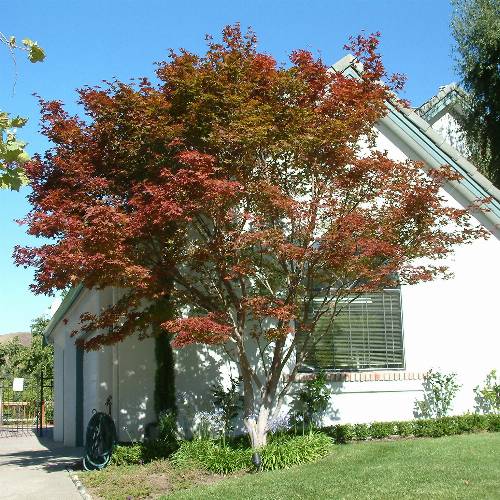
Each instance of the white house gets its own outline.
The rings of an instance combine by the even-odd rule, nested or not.
[[[460,110],[456,97],[460,92],[454,84],[441,88],[438,94],[416,110],[401,110],[389,103],[387,116],[378,124],[378,146],[397,159],[421,160],[429,170],[447,163],[462,175],[462,180],[448,184],[445,188],[450,205],[465,207],[478,198],[490,198],[489,211],[472,214],[490,233],[489,238],[458,248],[448,263],[455,278],[388,290],[350,305],[340,322],[342,328],[311,355],[311,363],[326,367],[332,389],[331,408],[324,423],[364,422],[413,418],[415,400],[421,397],[423,376],[430,368],[455,373],[462,387],[455,401],[453,411],[458,414],[474,409],[473,388],[482,382],[491,369],[500,367],[499,283],[500,279],[500,192],[461,155],[460,133],[456,117]],[[55,440],[70,445],[82,443],[85,428],[94,408],[104,412],[106,399],[112,395],[112,414],[122,441],[142,438],[147,424],[155,421],[153,398],[155,373],[154,341],[129,338],[118,345],[87,353],[77,349],[69,333],[76,328],[82,312],[99,312],[114,300],[115,290],[96,291],[77,287],[70,291],[53,317],[45,332],[47,338],[55,347]],[[205,346],[191,346],[176,352],[175,388],[178,394],[179,419],[186,421],[193,412],[211,408],[210,384],[227,376],[229,367],[221,353]],[[376,326],[364,326],[361,333],[354,329],[350,315],[359,319],[368,309],[381,317]],[[347,56],[334,66],[335,70],[354,75],[356,70],[352,57]],[[311,375],[302,373],[300,379]]]

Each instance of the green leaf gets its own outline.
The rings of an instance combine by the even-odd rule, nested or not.
[[[14,118],[11,121],[9,126],[19,128],[24,126],[27,122],[28,121],[27,118],[26,118],[18,116]]]
[[[43,49],[38,45],[38,43],[33,41],[29,39],[24,39],[22,42],[28,51],[28,58],[32,63],[41,62],[45,59],[45,53]]]

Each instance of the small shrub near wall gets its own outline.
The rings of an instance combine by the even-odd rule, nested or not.
[[[370,436],[375,439],[382,439],[396,434],[396,422],[375,422],[370,425],[369,430]]]
[[[119,466],[124,465],[138,464],[143,462],[143,445],[140,443],[136,443],[131,445],[119,445],[115,447],[112,457],[111,462],[114,464]]]
[[[487,376],[482,386],[478,386],[474,389],[476,404],[476,410],[482,413],[493,413],[500,414],[500,375],[497,375],[497,370],[492,370]]]
[[[413,422],[409,421],[401,421],[395,423],[395,431],[396,435],[403,437],[408,437],[412,435],[414,431],[414,427]]]
[[[367,424],[355,424],[354,427],[354,435],[356,440],[365,440],[371,437],[370,430],[370,426]]]
[[[223,445],[215,440],[207,439],[195,439],[191,441],[184,441],[178,450],[172,455],[171,460],[176,467],[183,468],[200,468],[212,472],[222,474],[226,474],[237,471],[250,468],[252,464],[251,460],[252,450],[249,448],[234,448]]]
[[[371,439],[382,439],[392,436],[411,437],[437,437],[484,431],[500,432],[500,415],[493,414],[487,415],[469,414],[458,416],[443,417],[434,419],[422,419],[411,421],[389,422],[375,422],[369,425],[365,424],[341,424],[321,429],[337,443],[343,444],[351,441]]]
[[[429,370],[424,377],[423,388],[423,400],[419,400],[415,401],[414,416],[422,418],[437,418],[446,416],[450,412],[454,400],[461,386],[456,382],[457,377],[456,373],[442,373],[438,371]]]

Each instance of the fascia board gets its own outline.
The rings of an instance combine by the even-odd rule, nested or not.
[[[49,343],[53,343],[52,333],[56,327],[66,314],[85,288],[82,284],[78,284],[77,286],[73,287],[69,290],[61,304],[52,317],[44,331],[44,335],[46,339]]]

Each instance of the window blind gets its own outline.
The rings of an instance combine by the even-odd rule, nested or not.
[[[306,347],[307,353],[303,368],[314,368],[343,370],[388,369],[404,368],[404,357],[400,289],[388,289],[378,292],[366,293],[356,297],[347,297],[339,301],[337,308],[338,313],[332,321],[333,306],[327,308],[317,323],[312,338]],[[314,307],[323,307],[319,300]],[[299,334],[299,346],[302,344]]]

